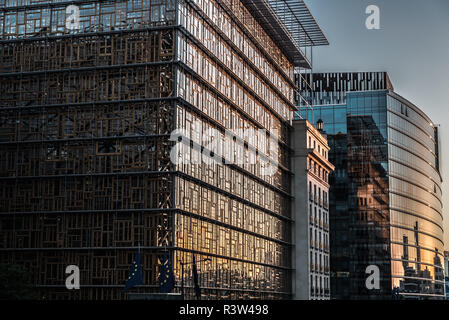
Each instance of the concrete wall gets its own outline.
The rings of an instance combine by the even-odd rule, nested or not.
[[[292,204],[292,217],[294,220],[292,234],[293,239],[292,260],[293,267],[292,282],[293,299],[309,299],[309,267],[310,263],[309,258],[309,230],[308,207],[308,192],[307,187],[308,183],[306,167],[307,155],[307,130],[305,121],[293,121],[294,131],[292,135],[292,148],[294,151],[292,158],[291,167],[294,174],[292,186],[292,193],[294,197]]]

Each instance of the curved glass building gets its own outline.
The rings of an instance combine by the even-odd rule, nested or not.
[[[444,299],[443,245],[441,177],[439,155],[440,143],[438,128],[419,108],[394,92],[387,73],[383,72],[364,73],[337,73],[313,74],[313,93],[306,93],[305,97],[314,105],[313,109],[301,109],[301,115],[311,121],[323,119],[330,147],[329,158],[336,168],[330,178],[330,245],[331,292],[334,299]],[[366,285],[368,267],[373,265],[379,268],[379,287],[372,289]]]
[[[419,298],[423,297],[444,296],[443,248],[443,236],[442,195],[439,156],[439,138],[438,127],[417,107],[397,94],[389,92],[387,98],[388,153],[390,215],[391,259],[392,283],[396,291],[407,296]]]

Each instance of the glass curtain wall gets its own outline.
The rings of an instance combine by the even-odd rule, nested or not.
[[[323,120],[330,147],[329,159],[337,167],[330,177],[330,209],[332,292],[335,297],[344,299],[373,298],[439,299],[443,297],[444,278],[442,264],[443,260],[442,197],[439,155],[439,128],[420,110],[408,101],[391,91],[380,91],[347,92],[343,104],[318,106],[308,115],[304,112],[303,116]],[[379,266],[381,273],[381,290],[370,291],[365,288],[365,268],[371,264]]]
[[[183,250],[176,250],[174,258],[176,276],[181,277],[178,262],[191,259],[193,253],[210,258],[210,262],[199,267],[200,284],[206,297],[231,299],[240,298],[286,298],[290,296],[291,262],[290,252],[291,236],[289,162],[288,141],[288,123],[292,117],[293,99],[293,67],[239,1],[197,1],[180,2],[179,20],[183,28],[177,35],[177,55],[182,62],[177,72],[177,91],[181,101],[176,110],[176,124],[189,138],[178,144],[179,163],[175,169],[184,174],[176,178],[176,207],[178,211],[175,224],[175,246]],[[213,146],[203,138],[213,131],[217,142],[224,145],[229,134],[239,142],[236,153],[224,153],[223,158],[229,165],[219,161],[212,163],[202,163],[202,155]],[[264,175],[260,166],[264,161],[279,167],[273,175]],[[264,129],[265,134],[252,136],[247,133]],[[277,141],[274,147],[269,145],[269,137],[275,137]],[[194,291],[188,288],[186,293],[194,298]],[[191,148],[190,141],[203,148]],[[185,270],[185,278],[189,277],[189,270]]]
[[[398,95],[391,93],[387,96],[388,108],[388,123],[390,188],[392,272],[393,289],[402,296],[411,299],[444,299],[443,240],[443,229],[441,176],[439,170],[438,129],[424,113],[409,102]]]

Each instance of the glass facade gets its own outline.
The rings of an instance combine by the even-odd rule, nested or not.
[[[388,114],[388,122],[390,190],[392,277],[393,288],[405,298],[444,298],[443,246],[441,177],[439,172],[438,135],[438,129],[424,113],[403,98],[390,92],[387,96]]]
[[[389,198],[388,193],[389,180],[388,173],[388,156],[385,91],[374,93],[347,93],[347,140],[348,208],[350,236],[349,241],[349,254],[351,258],[349,265],[349,271],[352,279],[350,290],[352,299],[368,298],[373,299],[380,298],[385,299],[391,295],[390,266]],[[371,265],[376,265],[380,272],[380,289],[368,290],[365,284],[366,276],[365,269]]]
[[[391,90],[385,90],[390,84],[377,86],[378,90],[351,92],[347,74],[342,81],[342,95],[326,91],[313,93],[314,102],[325,102],[328,96],[335,104],[316,105],[313,111],[304,108],[301,113],[305,117],[323,120],[330,147],[329,159],[337,167],[330,177],[331,294],[334,298],[353,299],[377,298],[384,299],[398,298],[411,299],[441,299],[444,295],[442,210],[441,197],[441,178],[439,170],[439,146],[438,127],[418,108]],[[369,265],[378,265],[381,277],[379,290],[368,290],[364,284],[368,275],[364,272]],[[376,74],[360,76],[358,80],[364,82],[376,80]],[[335,74],[320,74],[316,77],[321,81],[326,78],[336,79]]]
[[[210,257],[212,262],[199,269],[203,291],[207,297],[232,299],[239,298],[288,298],[291,293],[291,255],[290,251],[291,237],[290,195],[288,144],[288,122],[292,117],[293,99],[292,66],[245,8],[236,1],[195,1],[179,3],[179,21],[187,32],[177,34],[177,56],[185,65],[177,70],[177,94],[193,108],[178,105],[176,109],[176,127],[183,130],[190,139],[183,139],[178,145],[178,164],[175,169],[187,176],[176,177],[175,206],[184,213],[175,217],[175,246],[183,249],[175,252],[175,274],[180,278],[178,262],[191,259],[191,252],[201,253],[201,257]],[[230,166],[223,163],[201,164],[191,160],[201,158],[202,149],[191,148],[190,141],[205,146],[204,136],[213,129],[218,130],[216,138],[223,143],[229,133],[242,142],[240,150],[242,161]],[[276,152],[270,154],[270,149],[262,146],[268,141],[251,138],[244,133],[262,128],[278,139]],[[274,175],[263,175],[260,169],[260,163],[265,160],[275,163],[279,168]],[[251,150],[259,150],[255,164],[251,164]],[[234,161],[226,156],[235,157],[233,153],[224,156],[229,163]],[[268,44],[263,51],[259,46],[262,41]],[[189,277],[190,271],[186,270],[185,278]],[[187,290],[192,297],[195,292]],[[260,42],[254,42],[254,35]]]

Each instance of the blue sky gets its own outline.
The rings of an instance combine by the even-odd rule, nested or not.
[[[443,181],[443,198],[445,225],[445,248],[449,250],[449,0],[304,0],[330,42],[329,46],[313,48],[313,72],[376,71],[387,71],[389,75],[396,92],[412,102],[422,110],[437,124],[441,125]],[[365,26],[366,17],[365,10],[368,5],[377,5],[380,9],[380,30],[368,30]]]

